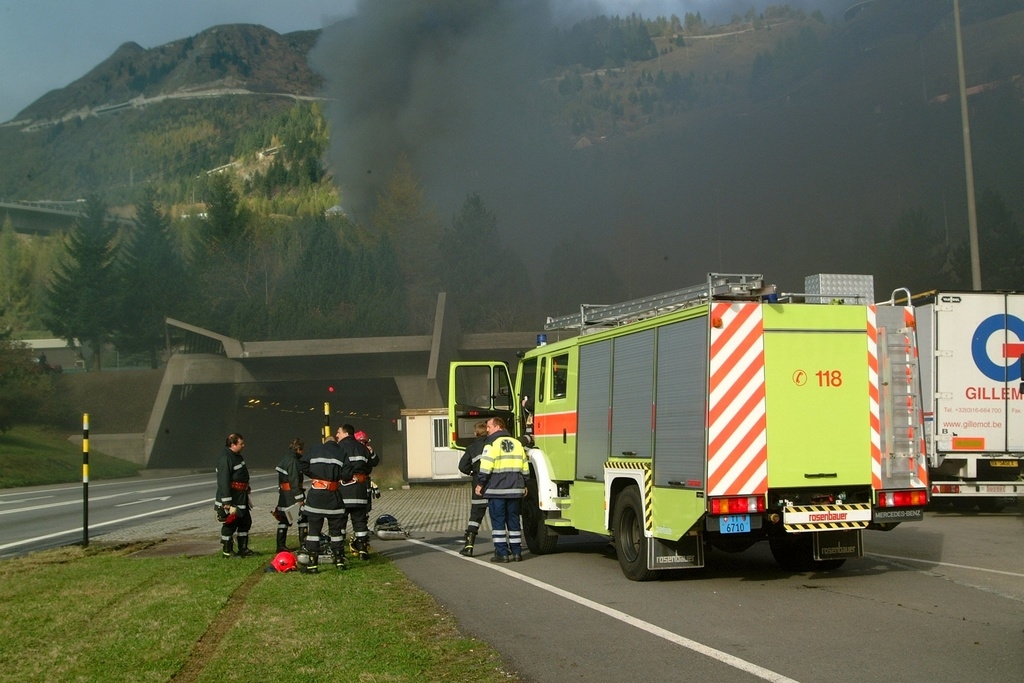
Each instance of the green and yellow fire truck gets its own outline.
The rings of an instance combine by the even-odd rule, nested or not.
[[[581,307],[580,313],[548,319],[545,331],[573,330],[568,338],[548,343],[546,339],[521,355],[513,381],[509,366],[501,362],[453,362],[449,379],[449,418],[453,447],[463,448],[474,440],[473,424],[490,416],[501,416],[527,445],[532,478],[523,505],[523,536],[532,554],[552,553],[561,535],[589,532],[611,536],[621,569],[630,580],[651,580],[661,570],[702,567],[709,548],[736,553],[765,540],[779,565],[791,571],[836,569],[848,558],[863,556],[863,529],[892,530],[899,522],[919,520],[929,499],[913,309],[893,304],[851,303],[839,296],[817,304],[804,294],[780,294],[759,275],[711,274],[699,285],[619,304]]]

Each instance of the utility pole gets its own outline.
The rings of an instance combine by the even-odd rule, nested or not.
[[[955,30],[961,113],[965,170],[967,191],[969,230],[972,278],[972,289],[976,291],[981,290],[981,277],[975,194],[968,110],[966,92],[960,15],[959,0],[953,0],[954,8]]]

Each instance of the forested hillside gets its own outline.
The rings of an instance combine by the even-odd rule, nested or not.
[[[259,26],[220,26],[148,51],[129,43],[69,87],[49,93],[0,129],[0,199],[85,200],[86,213],[68,236],[22,235],[5,220],[0,237],[0,325],[17,336],[64,336],[130,355],[139,364],[158,364],[166,345],[165,315],[247,340],[389,335],[429,332],[437,291],[448,291],[466,331],[536,329],[546,315],[692,284],[709,271],[760,272],[791,279],[814,272],[871,272],[881,295],[890,287],[955,287],[969,284],[960,124],[949,7],[925,0],[879,0],[853,17],[834,20],[781,5],[735,15],[729,24],[710,25],[698,14],[667,17],[592,17],[548,33],[534,43],[537,78],[526,84],[530,113],[545,124],[542,133],[517,129],[510,110],[482,124],[453,110],[431,119],[434,102],[487,101],[492,73],[466,73],[463,93],[449,81],[414,83],[423,66],[410,64],[398,80],[411,83],[404,111],[383,99],[392,91],[384,70],[346,74],[360,82],[343,103],[328,65],[342,59],[316,31],[282,35]],[[965,4],[979,221],[987,287],[1022,288],[1021,189],[1024,1],[982,0]],[[330,39],[344,43],[367,26],[337,26]],[[363,128],[352,117],[354,102],[369,111]],[[380,37],[381,60],[394,56]],[[320,72],[309,64],[319,50]]]

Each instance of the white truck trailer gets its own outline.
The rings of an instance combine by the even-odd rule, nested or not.
[[[1020,481],[1024,451],[1024,385],[1021,372],[1024,361],[1024,293],[986,292],[936,292],[916,306],[926,444],[933,504],[949,501],[962,510],[977,506],[983,511],[999,512],[1009,503],[1024,497],[1024,482]]]

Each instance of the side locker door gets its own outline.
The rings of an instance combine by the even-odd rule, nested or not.
[[[474,426],[476,422],[497,416],[503,418],[511,431],[515,430],[513,406],[517,405],[513,392],[508,366],[498,361],[450,363],[449,372],[448,406],[451,448],[463,449],[475,440]]]

